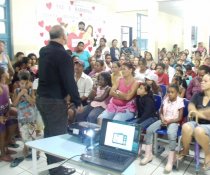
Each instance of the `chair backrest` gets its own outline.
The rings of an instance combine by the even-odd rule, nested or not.
[[[187,117],[188,115],[188,108],[189,100],[185,98],[184,99],[184,104],[183,117]]]
[[[167,90],[167,86],[165,85],[159,85],[162,91],[162,99],[166,94]]]
[[[155,101],[155,107],[157,112],[159,112],[160,108],[162,104],[162,97],[159,95],[154,94],[153,96]]]

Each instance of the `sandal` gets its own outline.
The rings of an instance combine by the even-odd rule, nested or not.
[[[188,154],[185,154],[181,151],[180,153],[176,154],[176,159],[178,159],[180,161],[184,159]]]
[[[8,147],[14,148],[18,148],[20,145],[15,143],[11,143],[7,145],[9,146]]]
[[[18,157],[20,158],[16,158],[11,162],[10,167],[15,167],[19,165],[24,159],[24,157]]]

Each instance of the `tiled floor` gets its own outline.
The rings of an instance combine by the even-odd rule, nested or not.
[[[167,159],[166,160],[167,154],[167,148],[162,154],[154,158],[152,162],[145,166],[139,166],[139,162],[140,158],[139,158],[135,161],[135,165],[136,169],[138,169],[137,173],[136,173],[130,175],[162,175],[164,170],[164,166],[165,166]],[[24,161],[20,163],[18,167],[12,168],[10,167],[10,163],[2,162],[0,162],[0,175],[31,175],[32,173],[32,161],[30,160],[24,160]],[[174,171],[169,174],[174,175],[191,175],[195,174],[194,162],[192,157],[187,157],[185,160],[180,163],[179,170],[172,170]],[[42,168],[46,166],[46,158],[44,154],[45,153],[41,153],[41,157],[38,161],[38,168]],[[79,167],[75,167],[77,171],[75,175],[83,174],[84,175],[97,175],[97,173],[85,173],[84,170]],[[21,156],[22,152],[21,154],[22,144],[21,147],[15,150],[18,152],[14,157]],[[199,175],[210,175],[210,171],[206,172],[199,172]],[[45,172],[40,173],[40,175],[49,175],[48,171],[43,171]],[[72,166],[66,162],[65,166],[70,167],[68,166]],[[22,142],[18,142],[19,145]],[[106,172],[104,175],[107,174]]]

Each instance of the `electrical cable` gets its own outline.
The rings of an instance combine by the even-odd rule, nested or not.
[[[58,166],[54,168],[59,168],[60,167],[68,161],[76,157],[81,156],[83,156],[81,154],[79,155],[75,155],[67,159]],[[54,169],[56,170],[51,171],[51,173],[54,173],[58,170]],[[46,174],[49,175],[50,175],[50,173]],[[59,173],[59,172],[58,171],[58,173]]]

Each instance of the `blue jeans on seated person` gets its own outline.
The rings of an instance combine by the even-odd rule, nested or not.
[[[172,123],[167,126],[167,133],[169,141],[169,149],[170,151],[174,151],[176,147],[177,132],[178,130],[179,124],[177,123]],[[153,135],[157,130],[161,128],[162,123],[161,120],[159,120],[149,126],[146,131],[146,137],[145,135],[146,141],[146,145],[148,145],[152,144],[153,140]]]
[[[98,117],[101,118],[103,119],[104,118],[116,120],[120,121],[124,121],[134,118],[135,114],[126,109],[126,111],[124,112],[117,112],[119,113],[114,112],[110,112],[107,110],[106,110]]]
[[[84,107],[84,111],[82,113],[76,114],[76,120],[77,122],[86,121],[93,123],[97,123],[97,119],[98,117],[105,109],[101,107],[95,107],[95,108],[89,105],[88,105]]]

